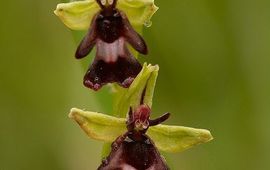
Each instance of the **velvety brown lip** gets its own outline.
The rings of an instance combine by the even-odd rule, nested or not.
[[[116,82],[121,86],[125,88],[129,87],[133,80],[138,74],[142,67],[135,57],[132,55],[126,45],[129,44],[137,51],[142,54],[147,54],[148,52],[146,44],[142,37],[133,29],[126,15],[121,11],[115,8],[116,2],[115,0],[110,6],[104,6],[101,2],[97,0],[101,9],[93,18],[89,29],[87,35],[83,39],[79,45],[76,51],[75,56],[78,60],[88,55],[94,47],[97,46],[96,51],[96,55],[93,61],[84,77],[84,84],[85,86],[94,90],[98,90],[104,85],[108,83],[112,83]],[[103,45],[99,42],[104,42]]]

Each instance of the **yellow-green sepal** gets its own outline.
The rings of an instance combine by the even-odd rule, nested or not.
[[[129,111],[130,107],[134,112],[138,106],[142,103],[148,105],[151,109],[152,103],[152,99],[153,97],[156,80],[158,75],[159,67],[158,65],[154,65],[154,66],[150,64],[144,63],[142,69],[132,83],[129,88],[124,88],[116,86],[114,90],[118,95],[116,98],[114,110],[114,114],[112,115],[115,115],[119,117],[125,117]]]
[[[96,112],[84,111],[76,108],[72,108],[70,112],[69,117],[75,120],[88,136],[93,139],[102,141],[107,142],[113,142],[115,139],[126,131],[126,123],[125,125],[126,120],[123,118],[118,118],[104,114]]]
[[[89,28],[91,21],[93,17],[100,9],[98,5],[95,0],[86,0],[82,1],[74,1],[66,3],[62,3],[58,4],[54,12],[61,20],[66,26],[73,30],[86,30]],[[118,0],[117,4],[117,8],[125,12],[132,26],[138,31],[142,30],[143,25],[147,26],[151,26],[151,18],[158,8],[154,3],[154,0]]]
[[[100,9],[98,5],[95,0],[85,0],[83,1],[75,1],[66,3],[62,3],[58,4],[54,12],[67,27],[73,30],[86,30],[89,28],[91,21],[93,17]]]
[[[190,148],[199,144],[205,143],[213,139],[212,135],[211,135],[210,131],[203,129],[190,128],[190,127],[163,125],[162,125],[163,124],[155,126],[149,128],[147,132],[147,133],[151,138],[154,142],[157,147],[158,148],[162,151],[172,153],[180,152]]]

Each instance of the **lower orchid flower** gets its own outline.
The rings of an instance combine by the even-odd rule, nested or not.
[[[154,143],[150,137],[145,134],[149,126],[153,126],[158,124],[164,121],[169,117],[169,113],[165,114],[162,116],[154,120],[149,120],[150,114],[150,108],[146,105],[142,105],[137,108],[135,112],[130,111],[129,116],[127,123],[127,127],[128,131],[119,137],[112,143],[111,147],[111,151],[108,157],[103,160],[101,165],[99,166],[98,170],[110,170],[119,169],[123,170],[127,169],[132,170],[144,170],[148,169],[159,170],[168,170],[169,168],[166,163],[164,158],[160,154]]]
[[[90,138],[105,142],[112,143],[110,149],[106,148],[104,149],[107,150],[103,156],[104,159],[98,169],[101,170],[145,170],[149,169],[162,170],[170,169],[169,168],[164,158],[160,155],[159,150],[165,152],[173,153],[180,152],[202,143],[205,143],[213,139],[212,135],[208,130],[202,129],[198,129],[180,126],[163,125],[159,123],[163,123],[170,116],[169,112],[154,120],[149,119],[151,110],[153,93],[156,80],[158,73],[158,66],[153,66],[144,64],[143,68],[129,88],[127,88],[124,94],[117,104],[117,111],[119,117],[106,115],[101,113],[85,111],[75,108],[71,109],[69,116],[77,122]],[[127,119],[123,118],[127,114]]]

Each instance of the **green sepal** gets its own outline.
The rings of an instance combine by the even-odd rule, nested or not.
[[[211,134],[208,130],[191,128],[179,126],[159,125],[148,128],[147,135],[152,139],[159,150],[172,153],[184,151],[185,150],[202,143],[205,143],[213,139]],[[123,118],[118,118],[100,113],[94,112],[84,111],[79,109],[73,108],[70,113],[69,117],[75,120],[90,138],[106,142],[112,142],[118,137],[126,132],[126,120]]]
[[[165,152],[174,153],[183,151],[199,144],[205,143],[213,139],[212,135],[211,135],[210,131],[203,129],[199,129],[181,126],[179,126],[161,125],[163,124],[151,127],[150,127],[147,133],[152,139],[155,143],[157,147],[161,150]]]
[[[127,121],[123,118],[118,118],[104,114],[93,112],[84,111],[76,108],[72,108],[70,112],[69,117],[75,120],[85,132],[87,135],[93,139],[100,140],[106,142],[110,142],[114,141],[116,137],[122,134],[126,131],[126,127],[125,122]]]
[[[98,5],[95,0],[86,0],[82,1],[74,1],[66,3],[62,3],[58,4],[54,12],[61,20],[66,26],[73,30],[86,30],[89,28],[91,21],[93,17],[100,9]],[[117,8],[125,12],[128,17],[131,24],[137,31],[142,30],[143,25],[148,26],[152,25],[150,20],[153,15],[159,8],[154,4],[154,0],[118,0],[117,4]]]
[[[83,1],[75,1],[66,3],[62,3],[58,4],[54,12],[61,20],[67,27],[73,30],[86,30],[89,28],[91,21],[93,17],[100,9],[98,5],[95,0],[87,0]]]
[[[118,86],[114,86],[114,91],[117,95],[114,110],[114,114],[112,115],[115,115],[119,117],[125,117],[131,107],[133,111],[140,105],[142,100],[144,104],[148,105],[151,109],[152,103],[152,101],[155,85],[158,74],[159,66],[157,65],[152,66],[151,64],[147,65],[145,62],[141,71],[134,80],[132,84],[131,84],[129,88],[123,88]],[[143,94],[145,90],[145,94],[143,96]]]

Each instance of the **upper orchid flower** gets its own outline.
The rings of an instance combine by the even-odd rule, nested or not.
[[[84,77],[84,85],[97,91],[102,85],[113,82],[117,82],[119,84],[124,87],[129,87],[133,80],[141,70],[141,65],[132,55],[128,50],[126,42],[128,42],[135,49],[139,52],[143,54],[147,54],[147,48],[145,43],[142,37],[137,33],[133,29],[124,13],[115,8],[116,0],[106,1],[97,0],[101,8],[100,12],[97,13],[92,20],[92,22],[88,33],[82,41],[77,49],[75,57],[79,59],[86,56],[92,49],[95,44],[96,46],[96,55],[94,60],[92,64]]]
[[[123,87],[129,87],[134,79],[140,71],[142,67],[140,63],[133,56],[127,47],[127,43],[131,45],[135,50],[142,54],[147,54],[147,47],[145,42],[141,36],[133,29],[126,14],[122,11],[116,8],[117,0],[96,0],[96,1],[100,8],[93,16],[88,32],[78,47],[75,55],[78,60],[88,55],[94,46],[96,46],[96,55],[94,60],[84,77],[84,85],[92,89],[97,90],[101,88],[104,85],[108,83],[116,82]],[[55,12],[61,18],[63,18],[63,8],[60,4]],[[120,4],[121,0],[119,0]],[[122,1],[122,3],[126,1]]]

